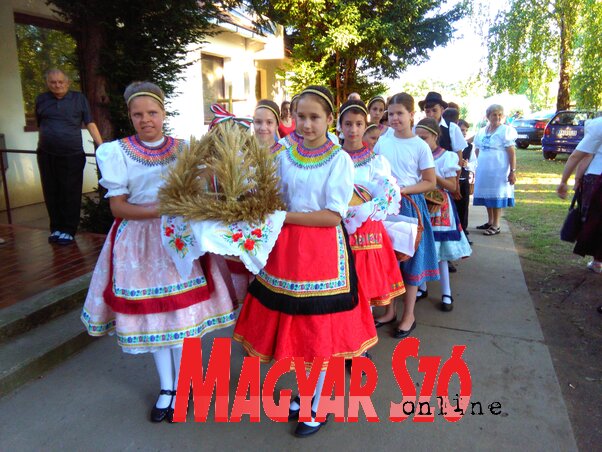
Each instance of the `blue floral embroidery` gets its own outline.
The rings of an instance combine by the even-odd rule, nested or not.
[[[118,344],[123,347],[134,347],[157,346],[175,345],[180,343],[187,337],[196,337],[201,336],[219,327],[222,328],[234,323],[235,319],[234,311],[229,313],[206,319],[198,325],[180,330],[175,331],[152,333],[127,335],[117,333]]]

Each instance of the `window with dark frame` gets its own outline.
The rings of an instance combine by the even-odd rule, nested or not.
[[[38,131],[35,115],[35,99],[41,93],[47,91],[45,79],[45,74],[49,69],[56,68],[63,70],[69,77],[71,81],[70,89],[80,90],[80,78],[77,61],[77,42],[69,32],[69,25],[59,22],[19,13],[14,15],[20,75],[25,112],[25,131]]]
[[[221,99],[225,98],[224,62],[223,58],[218,57],[211,55],[201,54],[201,61],[203,98],[204,122],[206,125],[210,123],[214,116],[210,109],[211,105]]]

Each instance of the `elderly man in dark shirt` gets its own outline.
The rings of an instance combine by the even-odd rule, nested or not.
[[[98,145],[102,144],[102,139],[96,126],[92,119],[88,102],[82,93],[69,90],[70,81],[63,71],[54,69],[47,72],[46,81],[49,91],[38,96],[36,100],[36,116],[39,129],[38,162],[44,196],[50,220],[50,231],[49,242],[65,245],[73,243],[80,217],[83,176],[83,171],[86,160],[83,149],[81,125],[85,124],[94,141]]]

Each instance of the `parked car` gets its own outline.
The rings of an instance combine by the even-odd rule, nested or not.
[[[542,150],[544,159],[555,159],[558,153],[571,154],[584,135],[584,127],[585,121],[602,115],[602,112],[598,112],[583,110],[564,110],[556,113],[545,128],[542,140]]]
[[[523,118],[516,119],[512,122],[512,126],[517,130],[518,136],[516,142],[517,147],[523,149],[527,149],[529,145],[540,145],[544,132],[545,127],[554,115],[554,113],[546,112],[537,112]]]

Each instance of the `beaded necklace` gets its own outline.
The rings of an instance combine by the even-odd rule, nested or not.
[[[346,151],[350,156],[356,168],[366,164],[374,158],[375,158],[376,154],[366,146],[362,147],[362,148],[356,151]]]
[[[336,145],[331,140],[327,140],[324,144],[317,148],[313,149],[308,149],[303,146],[303,143],[293,143],[291,147],[287,150],[288,157],[292,164],[300,168],[307,169],[314,169],[326,165],[336,154],[340,150],[340,146]]]
[[[147,166],[156,166],[168,164],[175,160],[177,153],[184,147],[185,141],[166,136],[161,144],[157,146],[149,146],[143,143],[136,134],[119,140],[120,145],[126,154],[133,160]]]

